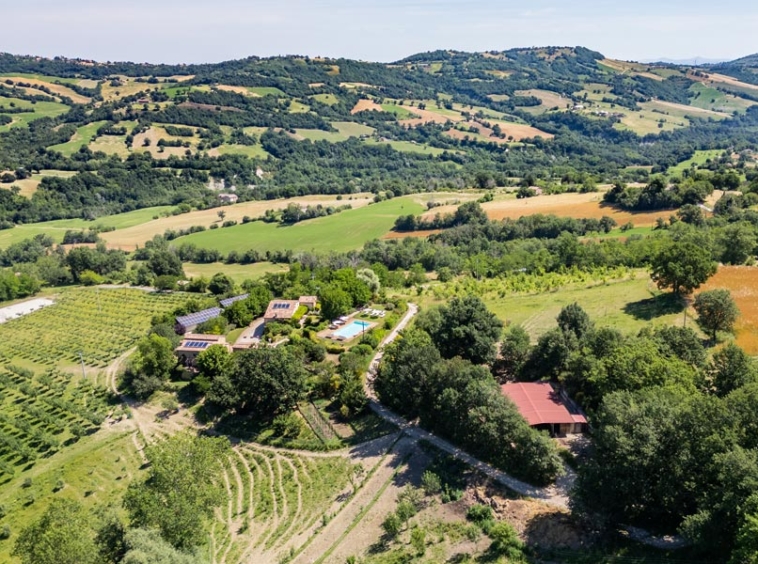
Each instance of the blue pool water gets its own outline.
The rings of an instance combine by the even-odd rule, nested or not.
[[[363,321],[358,320],[354,320],[349,324],[339,329],[334,332],[334,336],[339,338],[350,339],[360,334],[371,326],[371,323]]]

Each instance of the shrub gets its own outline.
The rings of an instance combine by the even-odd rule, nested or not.
[[[394,513],[390,513],[385,519],[382,524],[382,527],[388,537],[392,539],[396,538],[399,534],[402,526],[402,522],[398,515]]]
[[[478,504],[470,507],[467,512],[466,518],[474,523],[481,524],[485,522],[493,520],[493,513],[491,507],[482,504]]]
[[[422,488],[427,495],[434,495],[440,493],[442,488],[440,479],[438,475],[428,470],[423,473],[421,482],[422,484]]]
[[[5,540],[11,537],[11,531],[10,526],[6,524],[1,528],[0,529],[0,540]]]
[[[86,270],[81,272],[79,276],[79,281],[82,285],[89,286],[98,285],[104,283],[104,278],[98,274],[90,270]]]

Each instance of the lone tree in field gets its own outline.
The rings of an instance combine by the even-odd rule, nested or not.
[[[690,242],[679,241],[668,245],[655,254],[651,261],[651,278],[662,289],[669,288],[677,295],[685,295],[691,293],[716,273],[717,265],[712,258],[711,253],[708,249]]]
[[[718,289],[710,291],[702,292],[695,298],[694,307],[699,317],[698,322],[704,331],[708,332],[714,341],[716,340],[718,331],[722,331],[731,332],[739,314],[738,308],[729,291],[724,289]]]

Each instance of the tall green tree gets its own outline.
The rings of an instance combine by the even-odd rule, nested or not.
[[[13,555],[19,557],[23,564],[99,564],[100,556],[95,540],[95,534],[91,517],[79,502],[67,499],[54,499],[41,517],[21,531],[13,549]]]
[[[200,374],[212,381],[225,374],[232,367],[232,355],[226,347],[222,345],[212,345],[198,355],[195,361],[195,365]]]
[[[302,396],[305,391],[306,381],[306,373],[303,365],[304,359],[293,346],[252,348],[234,355],[234,361],[229,370],[215,378],[208,393],[208,399],[224,408],[240,410],[261,417],[269,417],[294,405]]]
[[[228,454],[230,447],[228,439],[193,436],[187,432],[182,432],[144,449],[150,464],[146,480],[137,480],[130,484],[124,498],[124,505],[135,528],[157,529],[165,540],[176,548],[185,549],[202,544],[206,536],[205,524],[212,515],[214,508],[223,500],[223,488],[218,478],[221,462]]]
[[[321,311],[323,316],[327,319],[335,319],[343,315],[347,314],[350,310],[352,303],[350,295],[340,287],[335,285],[328,285],[320,290],[319,295],[319,301],[321,305]]]
[[[729,343],[714,354],[709,371],[713,388],[716,394],[723,397],[735,390],[744,386],[758,381],[758,368],[753,360],[739,346]]]
[[[693,242],[685,241],[676,241],[667,244],[654,255],[651,260],[651,277],[660,289],[670,288],[675,295],[684,295],[689,294],[700,286],[716,273],[717,265],[713,260],[709,249]]]
[[[496,353],[495,344],[501,336],[504,324],[492,313],[487,308],[480,298],[472,295],[461,298],[455,297],[449,304],[440,306],[417,320],[417,326],[429,334],[443,358],[453,358],[457,356],[477,364],[490,363],[494,361]]]
[[[739,310],[728,289],[717,289],[703,292],[697,295],[693,305],[699,317],[698,322],[704,331],[708,332],[715,342],[718,331],[727,332],[732,331],[735,323],[739,315]]]
[[[130,362],[125,378],[137,397],[144,398],[161,388],[168,380],[172,371],[177,366],[177,360],[173,352],[173,347],[170,340],[157,334],[153,333],[143,338],[138,344],[137,350]]]
[[[177,549],[163,539],[157,530],[137,529],[132,529],[127,532],[125,539],[126,553],[120,564],[207,564],[206,560],[195,554],[188,554]]]

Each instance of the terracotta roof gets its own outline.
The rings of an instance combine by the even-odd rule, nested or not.
[[[548,382],[536,382],[534,383],[509,383],[501,386],[502,393],[513,401],[521,414],[531,426],[543,424],[558,424],[587,423],[586,418],[576,406],[570,406]]]
[[[274,300],[269,303],[267,310],[264,315],[264,319],[270,320],[275,319],[290,319],[293,317],[300,305],[299,301],[291,300]]]

